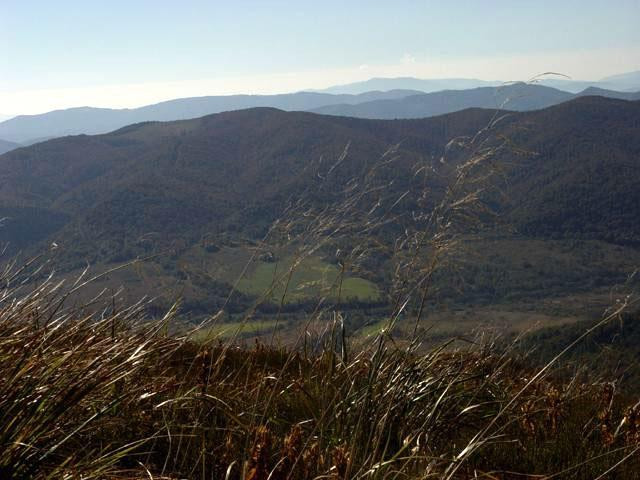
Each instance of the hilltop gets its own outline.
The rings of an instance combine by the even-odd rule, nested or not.
[[[0,154],[2,154],[15,149],[19,147],[20,145],[16,143],[7,141],[0,139]]]
[[[638,99],[638,93],[607,90],[602,88],[590,87],[576,94],[539,84],[518,83],[477,87],[477,81],[444,83],[457,89],[440,90],[426,94],[413,88],[393,88],[393,83],[385,87],[385,81],[374,79],[368,85],[386,89],[354,93],[301,92],[277,95],[243,95],[213,96],[176,99],[132,109],[117,109],[82,107],[54,111],[37,115],[21,115],[0,123],[0,137],[8,141],[29,145],[52,138],[70,135],[107,133],[131,124],[148,121],[171,121],[195,118],[211,114],[248,108],[269,107],[289,111],[312,111],[317,113],[375,119],[414,118],[429,117],[471,108],[500,108],[519,111],[535,110],[565,102],[580,96],[593,95],[630,100]]]

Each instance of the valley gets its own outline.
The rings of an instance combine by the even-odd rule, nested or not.
[[[0,480],[640,480],[640,2],[636,0],[562,2],[276,1],[210,2],[206,1],[0,2],[0,324]]]
[[[50,254],[55,264],[70,280],[89,264],[95,273],[131,262],[135,264],[98,280],[89,292],[114,291],[126,285],[125,302],[153,293],[158,310],[179,301],[185,326],[222,310],[228,311],[227,323],[248,313],[266,325],[285,311],[290,329],[321,299],[352,312],[354,332],[374,322],[356,319],[369,308],[384,314],[391,301],[395,258],[391,242],[401,234],[392,223],[371,233],[379,244],[360,264],[340,264],[335,249],[349,250],[360,243],[356,231],[328,243],[318,237],[304,237],[304,223],[321,217],[324,202],[340,205],[350,200],[343,194],[350,181],[362,181],[390,145],[399,144],[392,169],[378,169],[376,183],[383,193],[349,209],[352,223],[376,202],[393,206],[385,214],[408,229],[426,191],[434,205],[445,190],[452,169],[439,161],[450,139],[472,135],[495,119],[496,111],[476,109],[420,120],[365,120],[265,109],[249,109],[178,122],[137,124],[106,135],[60,138],[5,154],[0,192],[0,215],[6,218],[1,233],[10,254],[32,255],[55,244]],[[608,305],[611,290],[623,286],[639,264],[637,211],[640,201],[634,164],[639,147],[640,103],[599,97],[585,97],[535,112],[509,113],[493,128],[491,140],[506,136],[517,149],[506,149],[497,160],[502,173],[493,176],[482,202],[494,211],[468,234],[463,223],[455,246],[434,276],[434,289],[429,308],[434,337],[464,334],[489,321],[499,334],[535,327],[539,322],[520,322],[522,315],[542,315],[544,325],[597,317]],[[284,242],[272,229],[278,222],[291,224]],[[475,323],[462,320],[459,313],[471,308],[478,312]],[[417,165],[436,173],[427,178],[414,175]],[[463,160],[465,152],[446,152],[454,164]],[[302,200],[309,213],[291,207]]]

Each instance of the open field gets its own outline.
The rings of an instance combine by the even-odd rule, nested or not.
[[[190,248],[182,257],[184,264],[192,266],[199,265],[201,271],[211,278],[236,286],[240,292],[259,297],[271,292],[265,300],[276,303],[280,302],[286,287],[285,303],[292,303],[327,296],[332,299],[336,299],[340,285],[340,271],[338,266],[327,263],[317,256],[307,257],[299,261],[291,249],[286,249],[273,261],[263,261],[258,258],[252,258],[253,252],[247,247],[223,247],[219,251],[208,253],[199,247]],[[377,300],[380,295],[378,287],[369,280],[346,274],[341,282],[341,299]]]
[[[527,238],[473,237],[465,241],[439,277],[433,297],[420,326],[434,342],[454,337],[470,338],[482,330],[498,337],[600,317],[618,293],[635,286],[624,284],[640,262],[640,253],[637,249],[595,241],[540,240]],[[217,313],[223,307],[231,312],[222,317],[214,333],[229,336],[240,322],[246,324],[238,334],[242,338],[257,337],[270,340],[274,333],[271,328],[278,309],[293,260],[292,250],[285,250],[271,262],[253,259],[250,247],[223,246],[213,253],[196,244],[171,258],[166,255],[115,270],[99,278],[84,289],[84,296],[92,297],[103,291],[110,294],[127,285],[117,303],[134,302],[146,296],[155,305],[167,307],[178,300],[182,306],[175,320],[175,330]],[[337,266],[329,264],[314,256],[304,260],[293,271],[284,300],[286,319],[280,318],[275,335],[287,344],[295,342],[305,323],[305,313],[296,304],[305,301],[312,307],[320,296],[326,295],[330,301],[335,301],[340,272]],[[352,300],[380,301],[384,289],[366,279],[346,274],[342,284],[341,302]],[[386,322],[384,314],[347,312],[348,335],[363,337],[377,333]],[[397,336],[411,336],[415,323],[408,317],[401,318],[396,328]],[[115,268],[118,264],[99,264],[92,267],[87,277]],[[258,300],[272,304],[269,310],[251,311]],[[66,273],[67,281],[73,283],[80,271]],[[224,307],[228,297],[232,302]]]
[[[372,282],[361,278],[348,277],[341,279],[341,273],[338,267],[327,263],[316,257],[304,259],[299,265],[295,266],[293,257],[287,257],[281,261],[268,263],[264,262],[259,262],[253,271],[238,283],[239,291],[258,296],[272,290],[270,300],[278,303],[283,296],[286,303],[326,296],[332,299],[337,299],[339,292],[342,299],[377,300],[380,296],[378,289]]]
[[[198,342],[209,342],[218,339],[241,338],[246,337],[257,338],[270,336],[276,331],[278,324],[277,320],[255,320],[253,321],[240,321],[220,323],[207,327],[197,332],[191,336],[192,340]],[[281,328],[286,325],[285,322],[279,322]]]

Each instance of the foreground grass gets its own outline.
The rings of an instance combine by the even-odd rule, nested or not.
[[[401,350],[383,336],[353,347],[343,342],[338,329],[330,328],[289,351],[259,344],[249,349],[218,340],[203,344],[165,335],[171,315],[155,321],[145,319],[143,304],[113,311],[103,306],[67,306],[66,291],[46,280],[34,288],[16,280],[20,277],[5,270],[0,299],[0,479],[86,478],[302,479],[313,478],[526,478],[639,478],[640,408],[617,394],[611,384],[592,385],[571,381],[562,383],[539,376],[516,357],[486,346],[465,350],[435,349],[424,354],[411,347]]]

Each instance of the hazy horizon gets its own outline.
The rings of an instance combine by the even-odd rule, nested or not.
[[[91,5],[75,0],[64,0],[55,4],[41,1],[0,5],[0,115],[12,116],[80,106],[132,108],[174,98],[210,95],[282,93],[322,88],[379,77],[470,78],[492,81],[526,80],[545,71],[559,71],[573,79],[589,81],[640,69],[640,31],[635,27],[640,14],[640,1],[618,1],[615,8],[603,8],[595,1],[546,2],[517,6],[502,0],[479,5],[472,2],[443,5],[432,2],[350,2],[347,6],[332,0],[319,7],[311,2],[242,2],[232,5],[190,0],[179,5],[144,1],[134,3],[118,0],[105,5]],[[544,25],[544,31],[536,30],[535,25]]]

